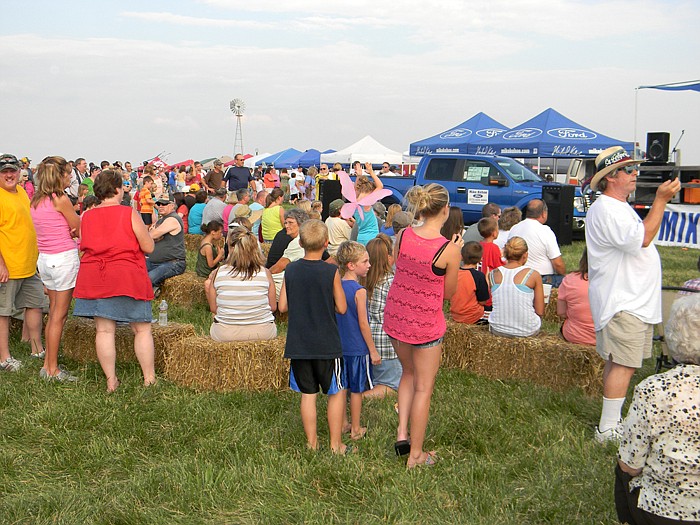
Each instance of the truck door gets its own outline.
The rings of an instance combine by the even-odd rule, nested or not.
[[[458,206],[463,209],[466,204],[466,192],[458,192],[457,189],[463,178],[465,160],[457,158],[442,157],[437,157],[430,160],[426,169],[424,179],[426,183],[436,182],[442,185],[448,190],[450,198],[451,205]]]
[[[481,209],[487,202],[495,202],[503,208],[507,207],[512,202],[512,194],[508,178],[489,162],[484,160],[465,160],[461,179],[461,183],[457,184],[456,192],[461,195],[461,200],[463,207],[465,222],[472,223],[478,221],[481,217]]]

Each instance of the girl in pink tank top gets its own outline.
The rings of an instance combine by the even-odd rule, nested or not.
[[[58,366],[58,352],[63,329],[72,297],[79,265],[78,249],[75,239],[79,232],[80,220],[64,190],[70,185],[71,169],[63,157],[52,156],[44,159],[38,167],[36,192],[31,200],[30,211],[36,232],[39,255],[37,265],[40,276],[49,296],[50,309],[45,333],[46,347],[43,366],[39,375],[46,380],[75,381],[77,378]]]
[[[394,252],[396,263],[395,277],[387,297],[383,329],[390,337],[403,368],[398,392],[399,418],[395,448],[397,455],[409,454],[407,468],[433,465],[438,460],[435,451],[425,452],[423,448],[431,397],[440,361],[443,337],[446,327],[442,308],[444,299],[450,299],[456,290],[463,241],[459,233],[449,240],[440,235],[440,231],[449,214],[449,193],[440,184],[429,184],[424,187],[416,186],[407,193],[406,199],[419,213],[422,225],[407,228],[398,234]],[[409,440],[408,431],[409,419],[411,419],[411,435]]]

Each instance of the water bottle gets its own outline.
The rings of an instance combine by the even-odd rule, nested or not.
[[[168,305],[166,300],[162,300],[159,306],[159,326],[168,326]]]

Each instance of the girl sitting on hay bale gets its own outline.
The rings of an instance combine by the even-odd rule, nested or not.
[[[516,236],[509,239],[504,248],[504,256],[507,261],[505,265],[491,271],[488,276],[488,281],[491,288],[493,308],[489,318],[490,331],[496,335],[511,337],[529,337],[538,333],[541,326],[541,317],[544,313],[544,295],[541,275],[536,271],[525,266],[528,256],[528,246],[524,239]]]
[[[278,334],[272,313],[276,310],[277,306],[275,287],[269,270],[264,267],[264,260],[255,235],[246,228],[238,226],[230,229],[228,236],[229,254],[224,264],[212,273],[205,283],[205,288],[210,309],[215,316],[209,332],[212,339],[219,342],[262,340],[274,339]]]

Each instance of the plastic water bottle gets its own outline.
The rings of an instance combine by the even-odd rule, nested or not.
[[[162,300],[159,306],[159,326],[168,326],[168,305],[166,300]]]

